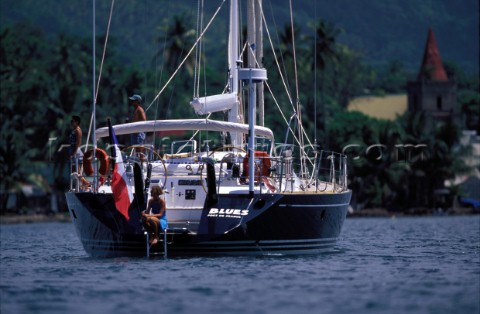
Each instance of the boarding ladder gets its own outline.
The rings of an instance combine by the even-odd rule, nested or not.
[[[164,237],[163,240],[164,258],[167,258],[167,236],[167,230],[169,229],[164,229],[163,232]],[[146,246],[147,258],[151,257],[150,256],[150,249],[152,245],[149,242],[149,232],[145,231],[144,233],[146,236]]]

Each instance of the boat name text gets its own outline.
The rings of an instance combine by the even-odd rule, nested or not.
[[[240,218],[243,216],[247,216],[249,212],[250,211],[246,209],[240,210],[242,209],[229,209],[219,208],[221,209],[215,208],[211,208],[207,216],[210,217],[215,217],[236,218]]]

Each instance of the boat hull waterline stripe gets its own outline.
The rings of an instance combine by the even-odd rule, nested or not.
[[[328,207],[336,207],[347,206],[350,204],[348,203],[345,203],[341,204],[316,204],[312,205],[306,204],[283,204],[277,205],[280,207],[305,207],[309,208]]]
[[[308,240],[282,241],[265,241],[257,242],[247,241],[242,245],[232,245],[229,243],[214,242],[210,243],[200,243],[196,245],[173,247],[169,248],[169,252],[184,255],[205,254],[203,253],[224,255],[225,254],[232,255],[242,255],[246,253],[255,253],[255,255],[264,255],[264,253],[276,252],[282,255],[308,253],[320,252],[325,251],[333,247],[336,243],[336,239],[330,239],[314,240],[306,239]],[[102,244],[95,240],[89,241],[83,240],[83,244],[89,247],[89,251],[94,252],[102,253],[102,255],[144,255],[145,247],[137,244],[139,243],[131,243],[131,245],[117,245],[112,247],[111,243],[106,243]],[[243,242],[241,241],[233,241],[236,242]]]

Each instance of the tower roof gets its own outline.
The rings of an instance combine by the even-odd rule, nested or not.
[[[448,81],[447,75],[442,63],[438,47],[435,38],[434,34],[431,28],[429,28],[428,35],[423,58],[422,64],[417,79],[419,80],[442,81]]]

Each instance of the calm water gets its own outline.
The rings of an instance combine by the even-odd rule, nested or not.
[[[139,258],[95,259],[87,257],[77,239],[72,224],[56,223],[0,226],[1,251],[0,270],[0,310],[2,314],[15,313],[289,313],[480,313],[480,216],[456,217],[347,219],[336,252],[310,257],[278,258],[229,258],[153,259]]]

